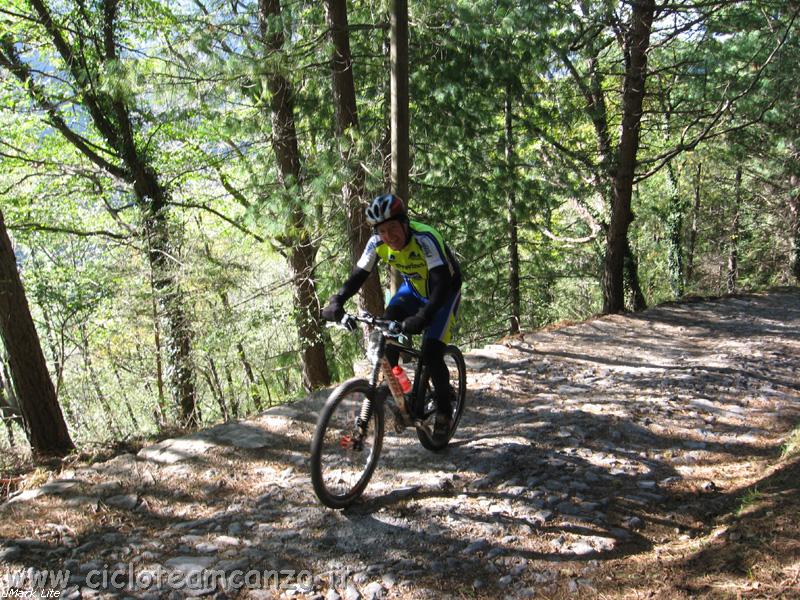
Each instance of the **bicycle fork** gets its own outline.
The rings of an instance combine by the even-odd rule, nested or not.
[[[344,448],[359,451],[363,448],[363,440],[366,436],[373,409],[373,401],[384,401],[378,398],[380,378],[382,374],[396,403],[387,403],[394,416],[394,425],[396,433],[400,433],[411,424],[405,397],[384,355],[386,343],[385,338],[381,337],[373,349],[375,359],[369,383],[369,390],[363,401],[353,434],[344,436],[339,444]]]
[[[363,441],[366,436],[373,411],[373,401],[376,396],[381,369],[381,362],[385,359],[380,359],[376,363],[370,378],[369,389],[363,399],[360,411],[355,424],[355,429],[351,435],[344,435],[340,441],[340,446],[345,449],[359,451],[363,450]]]
[[[349,449],[359,451],[363,449],[363,440],[366,436],[373,409],[372,397],[374,394],[374,387],[363,399],[360,413],[356,420],[356,427],[354,432],[350,439],[350,444]],[[343,442],[343,447],[346,447]]]

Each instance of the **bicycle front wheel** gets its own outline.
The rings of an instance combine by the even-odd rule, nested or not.
[[[381,450],[384,427],[383,402],[372,399],[372,414],[365,434],[361,436],[356,423],[363,408],[369,400],[370,386],[365,379],[354,379],[346,382],[334,390],[321,411],[311,445],[311,477],[314,490],[321,502],[329,507],[339,509],[347,507],[360,497],[374,472]]]

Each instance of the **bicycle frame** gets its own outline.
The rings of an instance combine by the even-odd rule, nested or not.
[[[400,433],[407,427],[414,427],[420,442],[426,449],[436,452],[447,446],[463,411],[466,375],[463,357],[456,346],[448,346],[444,352],[453,360],[458,384],[454,389],[457,393],[449,431],[434,437],[433,427],[439,420],[434,414],[438,406],[433,396],[428,403],[428,390],[433,391],[427,370],[423,362],[422,351],[412,347],[408,338],[402,334],[399,323],[378,318],[365,313],[360,316],[346,315],[338,325],[353,332],[359,322],[368,326],[370,331],[367,358],[372,367],[369,379],[356,376],[344,382],[334,390],[322,408],[312,440],[310,461],[312,484],[317,495],[324,504],[332,508],[344,508],[354,502],[363,492],[374,472],[380,453],[385,432],[385,408],[389,407],[394,416],[395,432]],[[410,394],[403,394],[385,356],[389,345],[416,361],[413,386]],[[382,372],[390,390],[380,383]],[[408,406],[410,414],[401,410],[404,405]]]
[[[366,434],[367,425],[372,415],[373,401],[383,402],[390,396],[393,407],[392,412],[397,420],[400,411],[391,393],[380,397],[376,393],[380,382],[387,345],[395,346],[402,352],[411,355],[415,360],[414,382],[410,396],[413,403],[417,399],[423,366],[421,358],[421,352],[412,347],[410,343],[404,343],[396,341],[391,337],[387,336],[383,329],[379,327],[372,330],[370,337],[370,347],[366,350],[372,364],[372,370],[369,380],[369,392],[364,401],[357,423],[359,432],[362,436]],[[373,327],[378,321],[374,319],[371,323],[366,319],[357,319]],[[375,348],[371,347],[373,342],[371,338],[377,333],[379,337]],[[394,377],[390,372],[387,376]]]

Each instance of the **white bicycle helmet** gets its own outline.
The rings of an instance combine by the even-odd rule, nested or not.
[[[393,194],[386,194],[374,198],[367,207],[365,212],[367,221],[373,228],[387,221],[394,219],[403,219],[406,215],[406,211],[405,206],[401,198]]]

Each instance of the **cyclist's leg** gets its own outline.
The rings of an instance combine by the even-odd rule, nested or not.
[[[439,340],[428,338],[423,341],[421,352],[422,359],[428,370],[436,394],[437,402],[437,412],[450,414],[451,410],[451,403],[449,385],[449,376],[447,368],[444,362],[444,351],[447,345]]]
[[[407,282],[403,282],[399,289],[391,299],[384,313],[383,318],[401,322],[406,318],[417,313],[419,309],[423,306],[423,302]],[[399,361],[399,355],[400,351],[396,346],[387,345],[385,355],[391,366],[396,366]]]
[[[424,363],[427,367],[437,398],[437,412],[451,414],[452,410],[452,391],[449,380],[449,374],[444,361],[444,352],[452,337],[452,332],[460,301],[460,290],[452,295],[448,301],[436,314],[432,323],[425,332],[421,352]]]

